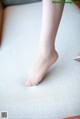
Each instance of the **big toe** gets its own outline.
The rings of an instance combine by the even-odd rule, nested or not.
[[[38,84],[39,83],[34,80],[27,80],[25,84],[27,86],[33,86]]]

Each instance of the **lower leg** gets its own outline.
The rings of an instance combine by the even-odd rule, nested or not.
[[[52,0],[43,0],[43,7],[42,22],[41,34],[40,43],[40,53],[42,51],[43,52],[44,50],[44,54],[46,51],[47,53],[52,49],[54,48],[55,50],[55,40],[57,32],[61,18],[64,6],[63,4],[54,4],[53,5]]]
[[[33,70],[29,77],[29,79],[30,80],[26,81],[26,85],[29,86],[35,85],[39,83],[43,78],[49,67],[53,64],[54,64],[58,57],[58,55],[55,49],[55,40],[58,28],[61,18],[63,10],[64,5],[62,4],[53,4],[51,0],[43,0],[43,7],[42,22],[41,33],[40,44],[38,58]]]

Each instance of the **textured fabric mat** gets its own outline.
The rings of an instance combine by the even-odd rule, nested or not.
[[[42,14],[42,5],[41,1],[36,3],[17,6],[7,7],[5,10],[5,19],[3,37],[2,41],[2,45],[0,49],[0,112],[5,111],[9,112],[8,113],[8,119],[61,119],[65,117],[69,117],[73,116],[80,115],[80,63],[73,60],[80,50],[80,12],[78,8],[73,4],[66,4],[63,15],[62,19],[58,32],[56,40],[56,48],[59,54],[59,58],[57,62],[49,69],[44,80],[40,85],[29,88],[24,85],[25,80],[28,80],[27,76],[29,72],[32,68],[34,63],[35,63],[36,57],[38,50],[40,39],[41,20]]]

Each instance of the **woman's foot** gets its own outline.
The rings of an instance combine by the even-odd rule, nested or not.
[[[28,78],[29,80],[26,81],[25,85],[29,86],[33,86],[36,85],[42,81],[47,71],[51,65],[55,63],[55,62],[58,58],[58,53],[56,51],[52,51],[48,53],[47,52],[45,53],[39,53],[39,56],[37,61],[32,72]]]
[[[79,55],[73,60],[79,61],[80,63],[80,52]]]

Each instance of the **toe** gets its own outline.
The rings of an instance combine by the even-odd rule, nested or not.
[[[26,86],[34,86],[38,85],[38,82],[35,80],[27,80],[25,83]]]
[[[35,86],[37,84],[36,80],[31,80],[30,83],[31,86]]]

